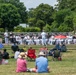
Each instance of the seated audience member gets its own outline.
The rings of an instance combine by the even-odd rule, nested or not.
[[[62,60],[61,55],[61,54],[60,50],[56,49],[53,51],[53,61],[55,57],[56,59],[61,61]]]
[[[66,52],[67,50],[66,45],[63,43],[62,42],[61,48],[61,52]]]
[[[44,47],[40,48],[40,51],[44,52],[44,55],[45,53],[47,57],[48,52],[48,48],[46,46],[42,46]]]
[[[0,64],[8,64],[8,60],[6,59],[9,59],[9,53],[5,51],[7,50],[5,48],[4,51],[0,52]]]
[[[2,64],[2,54],[0,50],[0,64]]]
[[[53,54],[54,50],[58,50],[61,51],[61,46],[58,42],[58,44],[56,44],[54,48],[49,51],[48,54],[49,56],[53,56]]]
[[[48,59],[47,59],[45,54],[42,52],[40,52],[38,56],[38,58],[36,58],[35,64],[35,68],[32,68],[32,72],[42,73],[46,73],[49,72]]]
[[[27,50],[26,45],[25,47],[24,45],[23,49],[26,53]]]
[[[56,44],[55,49],[62,51],[61,50],[61,46],[58,42],[58,44]]]
[[[4,48],[4,46],[0,41],[0,49]]]
[[[15,42],[11,47],[12,51],[13,49],[14,54],[16,50],[19,49],[18,44],[17,46]]]
[[[48,53],[49,56],[53,56],[53,53],[55,49],[54,47],[53,49],[51,49]]]
[[[20,53],[19,49],[15,52],[14,57],[16,59],[17,59]]]
[[[19,51],[21,52],[25,52],[24,49],[20,49]]]
[[[28,69],[27,68],[27,62],[25,58],[27,57],[24,52],[21,52],[18,57],[17,62],[16,72],[28,72],[30,70]]]
[[[9,59],[9,54],[6,49],[4,49],[3,54],[3,59]]]

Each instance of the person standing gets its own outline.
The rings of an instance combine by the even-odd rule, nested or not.
[[[9,42],[9,37],[8,32],[5,32],[4,35],[5,40],[5,44],[8,44]]]
[[[42,45],[46,45],[46,32],[44,32],[44,29],[42,33],[41,32],[42,40]]]

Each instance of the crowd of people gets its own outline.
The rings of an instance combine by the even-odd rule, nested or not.
[[[37,73],[35,72],[40,73],[45,73],[49,72],[48,59],[46,58],[44,53],[42,52],[41,51],[35,61],[35,67],[33,68],[28,68],[27,66],[27,62],[25,58],[27,57],[24,52],[21,52],[19,56],[18,55],[17,64],[16,72],[33,72]],[[43,62],[44,62],[44,63],[43,64]]]
[[[0,51],[0,64],[8,64],[8,59],[10,58],[14,58],[16,61],[16,66],[17,64],[16,71],[17,72],[30,72],[41,73],[45,73],[50,72],[50,68],[48,64],[48,56],[53,56],[51,57],[55,58],[60,61],[62,60],[61,53],[62,52],[66,52],[67,50],[66,46],[65,48],[62,47],[66,45],[63,43],[62,45],[58,43],[59,44],[56,44],[54,48],[50,50],[48,50],[47,46],[41,46],[43,47],[39,48],[39,51],[37,55],[36,50],[31,47],[30,46],[27,50],[25,45],[22,49],[19,49],[19,47],[15,42],[14,45],[11,46],[12,51],[14,55],[14,56],[11,57],[11,54],[10,56],[6,49]],[[28,63],[27,59],[28,60],[27,58],[31,58],[30,59],[34,58],[35,60],[34,59],[35,63],[35,66],[33,68],[29,68],[27,67]],[[29,50],[32,54],[29,56],[28,57]],[[31,51],[33,50],[34,52],[34,56],[33,53]]]
[[[19,35],[15,35],[11,32],[9,35],[6,31],[4,34],[5,38],[5,43],[8,44],[10,40],[10,42],[12,51],[14,55],[12,56],[10,56],[10,55],[5,48],[3,51],[0,51],[0,64],[8,64],[8,59],[10,58],[14,58],[16,61],[16,66],[17,64],[16,71],[17,72],[30,72],[41,73],[45,73],[50,72],[50,68],[48,64],[48,56],[52,56],[53,58],[58,60],[60,61],[62,60],[61,53],[61,52],[65,52],[67,51],[66,44],[65,40],[67,39],[63,39],[63,41],[59,41],[59,39],[55,39],[53,35],[52,35],[48,37],[47,38],[47,33],[43,31],[40,35],[41,36],[35,35],[25,35],[23,34]],[[36,50],[31,47],[27,49],[26,50],[26,45],[30,45],[32,44],[39,45],[43,45],[41,46],[43,47],[39,48],[39,52],[40,53],[36,54]],[[35,62],[35,66],[33,68],[29,68],[27,67],[28,63],[27,58],[30,58],[32,61],[32,57],[33,58]],[[50,44],[52,45],[53,44],[56,46],[52,49],[48,50],[47,45]],[[25,46],[21,49],[19,49],[19,46],[17,46],[21,44],[24,44]],[[74,42],[73,41],[74,45],[76,42],[76,38],[72,38],[72,41],[70,41],[71,44],[73,40]],[[2,45],[1,46],[2,48]]]
[[[16,67],[16,72],[35,72],[36,73],[37,72],[37,73],[46,73],[46,72],[49,72],[48,60],[47,58],[46,55],[43,50],[41,50],[39,51],[39,54],[35,54],[34,56],[31,55],[30,58],[32,57],[33,58],[35,59],[35,67],[34,68],[29,68],[27,67],[27,59],[26,58],[29,58],[28,56],[28,51],[30,50],[31,51],[36,49],[33,49],[32,47],[28,48],[26,51],[24,50],[25,49],[25,47],[23,49],[19,49],[19,47],[15,45],[16,47],[13,46],[13,47],[11,46],[11,48],[14,54],[14,56],[11,57],[11,55],[7,52],[7,50],[5,49],[4,50],[0,50],[0,66],[1,64],[8,64],[8,59],[10,59],[13,58],[16,59],[16,65],[18,66]],[[44,49],[45,48],[47,49],[46,47],[42,47]],[[13,49],[15,49],[14,51]],[[14,48],[13,47],[14,47]],[[41,48],[40,48],[41,49]],[[44,64],[43,64],[44,63]]]
[[[28,55],[29,49],[31,51],[36,49],[33,49],[32,47],[28,48],[27,52],[25,51],[20,52],[20,51],[17,50],[15,53],[16,58],[15,58],[17,60],[17,67],[16,67],[16,72],[35,72],[35,73],[47,73],[47,72],[50,72],[50,70],[49,69],[51,69],[49,68],[48,61],[47,57],[43,50],[41,50],[39,51],[39,54],[36,54],[33,56],[33,53],[30,55],[30,57]],[[33,68],[29,68],[27,67],[27,64],[28,63],[27,61],[26,58],[31,58],[31,59],[34,58],[35,59],[35,66]],[[41,47],[44,48],[44,47]],[[47,48],[45,47],[45,48]],[[41,49],[41,48],[40,48]],[[18,53],[17,52],[18,52]],[[16,53],[17,53],[17,54]]]
[[[76,44],[76,35],[71,35],[67,34],[69,35],[60,34],[61,35],[66,36],[66,38],[55,38],[55,36],[60,35],[58,34],[51,34],[47,33],[44,31],[40,32],[42,33],[36,33],[38,34],[33,33],[23,34],[15,34],[12,32],[9,33],[7,32],[4,33],[5,40],[5,44],[7,44],[11,43],[9,44],[13,43],[17,42],[15,43],[20,44],[33,45],[31,44],[38,45],[51,45],[59,43],[62,44],[60,43],[65,42],[65,44]]]

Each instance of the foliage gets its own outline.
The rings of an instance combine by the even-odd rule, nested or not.
[[[40,32],[40,28],[36,27],[27,27],[26,29],[25,27],[25,32]]]
[[[40,28],[36,27],[29,27],[25,28],[21,26],[18,26],[14,28],[14,32],[40,32]]]
[[[28,21],[29,26],[32,27],[37,25],[35,24],[36,20],[35,18],[34,18],[29,18]]]
[[[30,28],[22,28],[18,27],[18,30],[14,29],[14,31],[22,32],[23,31],[43,31],[41,30],[45,29],[45,31],[52,32],[69,32],[74,31],[75,34],[76,30],[76,15],[75,17],[76,13],[75,15],[76,9],[76,0],[57,0],[58,3],[54,9],[52,6],[51,6],[47,4],[42,3],[38,6],[35,8],[30,8],[29,11],[26,11],[26,8],[22,2],[19,1],[21,0],[0,0],[0,28],[8,29],[8,31],[13,31],[13,28],[17,26],[21,23],[25,23],[29,25]],[[37,29],[35,28],[33,27],[37,27]]]
[[[22,2],[19,1],[21,0],[0,0],[1,5],[3,3],[7,4],[11,4],[17,8],[18,10],[19,16],[20,14],[20,20],[21,18],[20,22],[23,23],[27,23],[27,13],[26,8]]]
[[[21,0],[0,0],[0,27],[5,29],[6,28],[10,31],[12,31],[14,27],[20,24],[21,23],[25,23],[26,22],[27,24],[27,13],[26,8],[22,2],[19,1]]]
[[[18,12],[18,10],[14,5],[10,4],[1,4],[0,7],[0,18],[2,21],[1,25],[0,26],[0,27],[5,29],[6,28],[9,30],[11,30],[15,27],[13,26],[17,26],[18,25],[20,20],[20,16]]]
[[[0,26],[2,23],[2,19],[0,17]]]
[[[73,25],[74,33],[76,33],[76,13],[73,13]]]
[[[2,28],[0,28],[0,32],[4,32],[4,29]]]
[[[34,9],[30,9],[29,13],[28,11],[28,16],[29,20],[28,18],[28,24],[31,26],[40,27],[40,28],[42,32],[43,27],[47,25],[46,24],[52,25],[51,24],[53,21],[52,15],[54,11],[53,7],[47,4],[42,4],[44,3],[41,4],[37,7]]]
[[[36,24],[36,26],[38,26],[41,30],[42,32],[43,28],[43,27],[45,24],[43,20],[38,20]]]
[[[66,31],[67,32],[71,31],[71,27],[68,27],[68,25],[63,23],[63,24],[60,25],[58,29],[58,32],[62,32]]]
[[[44,30],[47,32],[51,32],[51,26],[47,24],[45,25],[47,26],[43,27],[43,31]]]
[[[58,5],[56,6],[58,6],[58,10],[67,9],[69,8],[71,11],[76,11],[76,0],[56,0],[58,1]]]
[[[62,31],[63,33],[65,31],[67,32],[67,31],[72,31],[73,30],[73,22],[72,21],[71,11],[69,9],[63,9],[63,10],[60,10],[56,12],[54,17],[54,22],[52,23],[52,25],[51,25],[51,29],[54,29],[54,31],[57,31],[58,32]],[[65,28],[62,30],[62,28]],[[69,29],[69,30],[68,30]],[[53,30],[52,31],[53,31]]]
[[[17,26],[14,28],[14,32],[25,32],[25,28],[21,26]]]

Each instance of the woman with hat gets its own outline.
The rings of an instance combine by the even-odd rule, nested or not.
[[[32,69],[32,72],[45,73],[49,72],[48,59],[47,59],[45,54],[42,52],[41,51],[38,55],[38,59],[37,57],[35,63],[35,68]]]
[[[27,70],[27,61],[24,59],[27,57],[24,52],[21,52],[19,56],[18,55],[17,64],[16,72],[26,72]]]

